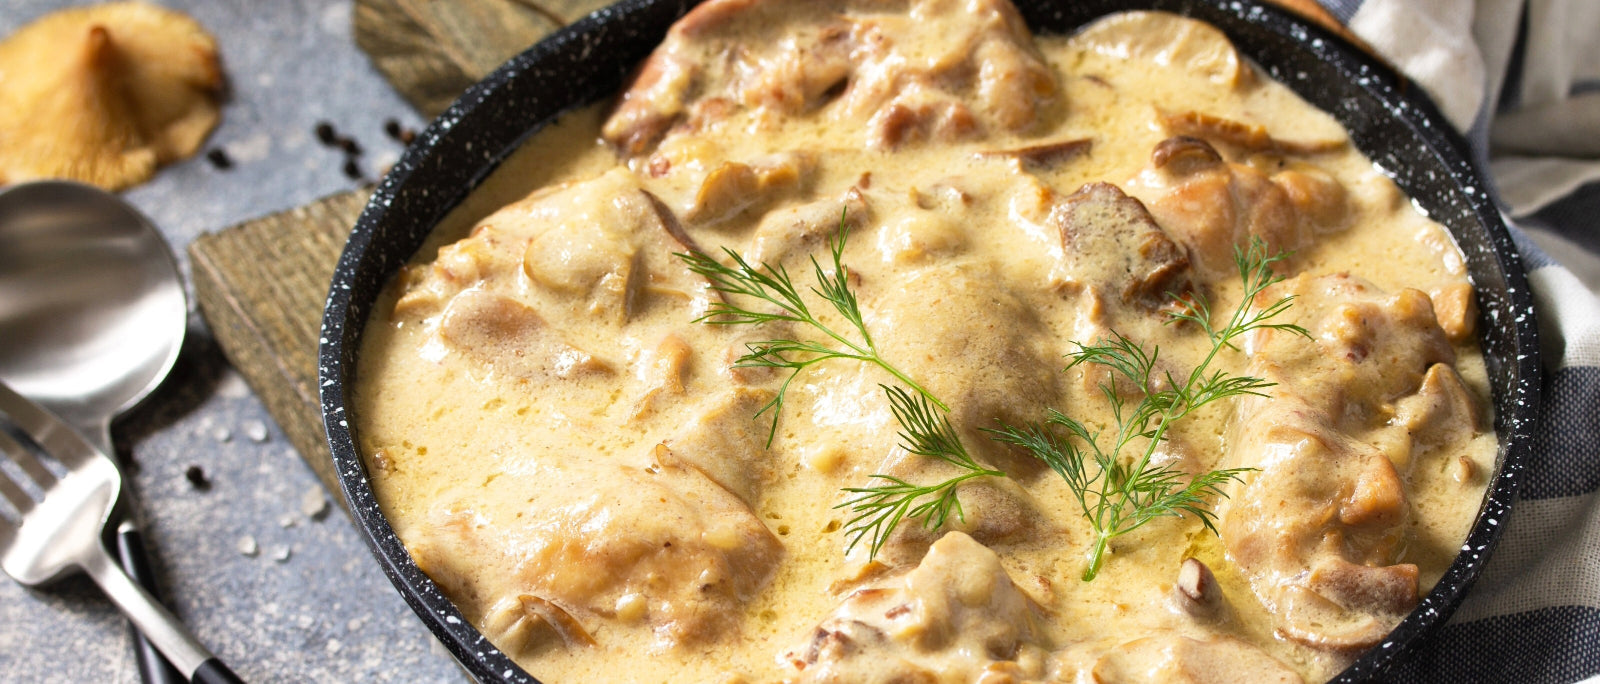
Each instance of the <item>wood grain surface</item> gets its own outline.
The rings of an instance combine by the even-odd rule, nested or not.
[[[296,209],[271,215],[194,240],[188,248],[199,305],[219,345],[262,401],[300,455],[332,492],[340,491],[321,423],[317,384],[317,351],[322,310],[337,258],[355,220],[371,193],[364,189],[337,194]]]
[[[352,28],[357,45],[371,57],[375,66],[403,96],[427,118],[435,117],[469,86],[484,77],[496,67],[546,35],[608,4],[610,0],[465,0],[442,2],[435,0],[356,0],[353,10]]]
[[[200,306],[221,348],[262,400],[300,454],[333,493],[339,490],[322,428],[316,382],[316,356],[322,308],[337,256],[370,191],[358,190],[331,196],[300,208],[254,220],[195,240],[189,248]],[[356,41],[399,92],[428,118],[444,110],[464,89],[544,35],[604,5],[606,0],[355,0],[352,20]],[[1355,39],[1314,0],[1272,0],[1348,38]]]

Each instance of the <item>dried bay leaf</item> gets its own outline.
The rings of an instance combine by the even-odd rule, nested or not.
[[[355,41],[397,91],[426,117],[436,117],[468,87],[508,59],[551,32],[607,4],[609,0],[461,0],[442,2],[435,0],[355,0],[352,21]]]

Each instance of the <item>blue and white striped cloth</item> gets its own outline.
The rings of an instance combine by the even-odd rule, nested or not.
[[[1470,594],[1445,627],[1403,657],[1392,676],[1398,681],[1560,683],[1600,679],[1600,522],[1600,92],[1600,0],[1320,0],[1328,10],[1425,89],[1469,141],[1494,178],[1498,198],[1520,244],[1537,304],[1547,374],[1541,427],[1519,496],[1499,545]]]

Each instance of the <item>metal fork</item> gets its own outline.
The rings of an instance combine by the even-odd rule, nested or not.
[[[194,682],[206,684],[238,684],[241,680],[186,632],[180,623],[120,568],[104,547],[103,532],[122,485],[121,473],[114,461],[54,415],[0,382],[0,414],[67,470],[60,478],[5,429],[0,429],[0,449],[43,496],[35,500],[26,486],[0,468],[0,496],[7,500],[20,519],[12,519],[0,511],[0,565],[13,579],[30,587],[48,583],[79,569],[87,573],[169,661]]]

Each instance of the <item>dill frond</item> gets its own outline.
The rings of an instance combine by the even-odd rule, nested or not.
[[[845,492],[854,496],[834,508],[847,508],[855,515],[846,523],[847,553],[865,539],[869,540],[869,557],[875,557],[892,532],[904,518],[922,518],[924,526],[931,530],[943,527],[952,512],[960,519],[965,519],[956,492],[958,486],[969,480],[982,477],[1004,477],[1006,473],[981,465],[969,454],[945,413],[937,409],[927,397],[913,394],[902,388],[884,385],[893,413],[902,428],[900,433],[901,447],[910,453],[943,461],[958,468],[961,472],[941,482],[931,485],[918,485],[892,475],[874,474],[871,478],[882,482],[874,486],[843,488]]]
[[[1110,541],[1158,518],[1192,515],[1215,534],[1214,517],[1207,500],[1224,495],[1223,484],[1240,480],[1249,468],[1215,470],[1191,477],[1169,464],[1152,464],[1152,459],[1172,424],[1214,401],[1247,395],[1262,396],[1274,384],[1252,376],[1232,375],[1210,367],[1223,349],[1237,349],[1234,341],[1253,330],[1272,329],[1309,337],[1308,331],[1295,324],[1270,322],[1291,307],[1293,296],[1282,297],[1258,309],[1254,300],[1280,279],[1271,267],[1287,255],[1268,255],[1264,242],[1254,238],[1246,249],[1236,249],[1235,260],[1245,288],[1239,305],[1226,320],[1217,321],[1206,299],[1197,293],[1179,299],[1179,310],[1170,313],[1170,322],[1191,321],[1205,333],[1211,345],[1207,355],[1183,378],[1165,375],[1166,383],[1154,383],[1160,347],[1145,348],[1117,332],[1091,345],[1079,344],[1068,356],[1068,368],[1084,363],[1108,368],[1113,378],[1100,387],[1110,406],[1116,426],[1113,435],[1094,432],[1079,421],[1052,409],[1046,421],[987,430],[995,440],[1021,447],[1046,464],[1066,481],[1095,534],[1083,580],[1092,581],[1101,569]],[[1120,378],[1142,391],[1139,401],[1130,407],[1115,386]]]
[[[829,304],[854,329],[855,339],[829,326],[810,310],[801,292],[783,265],[750,264],[738,253],[724,246],[722,253],[733,265],[726,265],[701,252],[675,254],[693,272],[706,278],[712,289],[724,295],[695,321],[715,325],[752,325],[779,321],[797,324],[823,334],[824,340],[773,339],[746,344],[746,353],[735,361],[734,368],[762,367],[789,370],[789,374],[774,397],[757,414],[772,412],[767,445],[772,444],[788,387],[809,366],[831,359],[848,359],[877,365],[943,411],[948,411],[948,406],[879,354],[865,323],[856,294],[849,287],[849,271],[842,261],[848,232],[844,214],[837,231],[828,241],[833,269],[828,272],[813,255],[811,262],[816,284],[807,290]],[[740,301],[747,298],[766,303],[770,308],[749,308]]]

